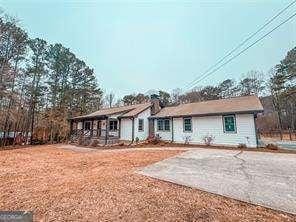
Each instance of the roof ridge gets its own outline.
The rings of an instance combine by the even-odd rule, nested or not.
[[[110,107],[102,108],[94,112],[96,112],[101,110],[105,110],[119,108],[130,107],[134,107],[142,105],[152,103],[150,102],[146,102],[144,103],[135,104],[129,105],[121,105],[123,106]]]
[[[260,98],[256,95],[249,95],[245,96],[237,96],[226,98],[217,99],[209,100],[200,101],[196,102],[184,103],[174,106],[176,107],[182,105],[187,105],[191,104],[204,103],[217,101],[221,102],[222,101],[229,100],[238,99],[250,97],[255,97],[259,99]]]

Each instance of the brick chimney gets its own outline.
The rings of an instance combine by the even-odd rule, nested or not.
[[[161,107],[160,108],[159,96],[155,94],[153,94],[150,96],[150,100],[152,104],[151,110],[151,114],[154,115],[160,111]]]

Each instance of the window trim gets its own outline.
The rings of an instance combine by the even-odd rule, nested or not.
[[[170,119],[168,118],[160,118],[162,119],[157,119],[157,131],[164,132],[170,132],[171,130],[171,126]],[[169,125],[168,123],[169,129],[165,129],[165,121],[168,121]],[[161,121],[162,121],[162,129],[163,127],[162,131],[160,128],[159,130],[159,126],[158,122]]]
[[[227,134],[235,134],[237,133],[237,129],[236,116],[235,114],[229,114],[227,115],[223,115],[222,118],[223,128],[223,132]],[[233,117],[234,121],[234,125],[235,129],[234,131],[226,131],[225,122],[225,118],[228,117]]]
[[[144,130],[144,119],[140,118],[139,120],[138,118],[138,132],[143,132]],[[142,123],[142,129],[140,129],[140,120]]]
[[[109,124],[108,128],[110,132],[114,132],[118,131],[118,120],[109,120]],[[114,123],[113,124],[113,129],[111,129],[111,122],[117,122],[116,123],[116,129],[114,129]]]
[[[184,117],[183,120],[183,132],[186,133],[192,133],[192,125],[193,127],[192,121],[192,117]],[[188,119],[190,120],[190,127],[191,129],[190,130],[186,130],[185,125],[185,120]]]

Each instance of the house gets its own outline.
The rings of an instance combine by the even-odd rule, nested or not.
[[[79,130],[83,132],[85,136],[104,138],[106,143],[113,138],[126,141],[145,140],[150,134],[158,137],[162,140],[180,143],[205,144],[205,140],[210,141],[212,145],[236,146],[240,144],[244,144],[249,147],[257,147],[258,141],[255,120],[258,113],[263,112],[263,108],[258,97],[254,96],[245,96],[232,98],[185,104],[181,104],[177,106],[160,108],[158,100],[154,97],[150,103],[106,109],[103,109],[88,115],[76,117],[71,119],[71,128],[73,133],[73,124],[76,124],[76,131]]]
[[[149,125],[148,118],[152,115],[156,114],[160,109],[159,103],[158,99],[151,99],[151,102],[141,104],[118,107],[102,109],[87,115],[79,116],[70,119],[71,140],[74,140],[81,136],[87,138],[98,139],[102,143],[113,143],[119,140],[124,141],[146,140],[149,135]]]

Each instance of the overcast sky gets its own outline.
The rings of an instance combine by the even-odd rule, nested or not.
[[[95,70],[100,86],[108,92],[112,91],[118,96],[135,92],[145,92],[151,89],[160,89],[170,91],[175,88],[182,88],[213,64],[272,16],[291,2],[282,0],[268,1],[240,1],[236,0],[230,1],[91,1],[52,1],[0,0],[1,6],[6,13],[18,17],[21,21],[21,26],[28,31],[31,38],[40,37],[51,43],[60,43],[69,48]],[[203,81],[199,85],[215,84],[224,79],[229,78],[237,79],[250,70],[256,70],[267,72],[283,58],[288,50],[296,46],[296,17],[276,31],[270,36],[217,72]],[[275,22],[267,28],[266,32],[296,11],[296,4]]]

